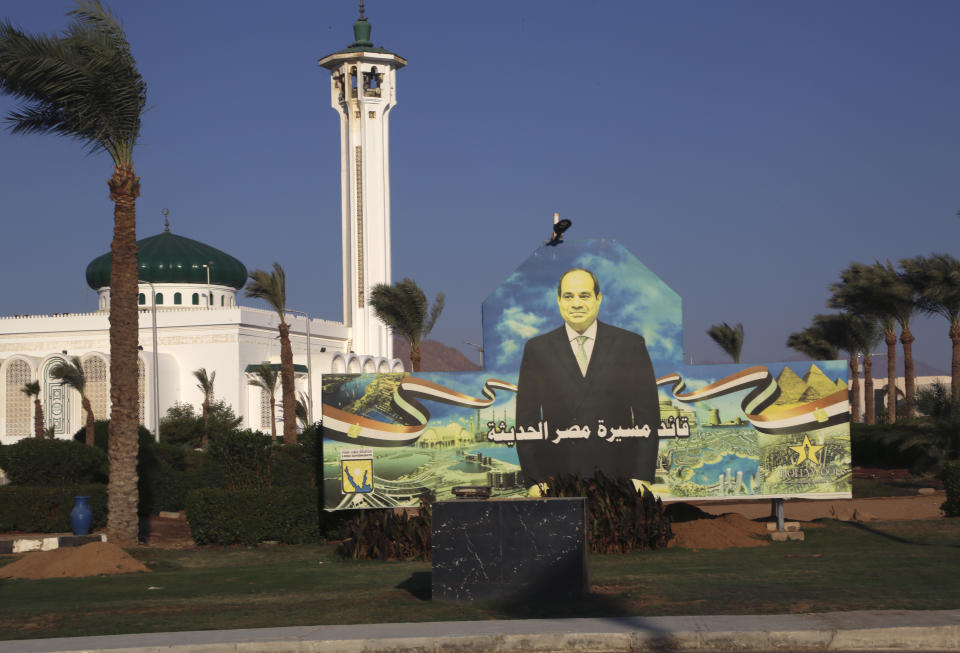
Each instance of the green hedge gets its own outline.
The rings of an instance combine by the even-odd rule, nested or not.
[[[106,525],[107,507],[107,488],[102,483],[67,487],[9,486],[0,487],[0,531],[15,531],[49,533],[71,532],[70,513],[73,508],[75,496],[90,496],[89,502],[93,515],[91,530],[101,529]]]
[[[108,463],[106,454],[102,450],[69,440],[25,438],[13,444],[0,446],[0,466],[6,473],[12,484],[23,486],[65,486],[92,483],[106,482]]]
[[[197,544],[233,544],[238,543],[254,545],[262,541],[274,540],[291,544],[321,541],[317,491],[311,488],[267,488],[234,490],[212,489],[194,490],[187,495],[186,503],[187,517],[193,538]]]
[[[868,425],[857,423],[850,423],[852,465],[862,467],[901,468],[912,468],[920,457],[921,452],[917,450],[902,450],[900,443],[908,441],[917,434],[918,425],[905,423]]]
[[[941,475],[944,485],[946,491],[947,499],[941,506],[948,517],[956,517],[960,516],[960,461],[955,461],[946,462],[943,468]]]

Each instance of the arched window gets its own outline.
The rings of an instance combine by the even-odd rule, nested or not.
[[[90,402],[95,419],[103,420],[108,418],[107,410],[109,390],[107,380],[107,364],[104,358],[96,354],[86,359],[82,364],[85,377],[85,392]]]
[[[222,308],[225,304],[225,296],[223,295],[221,295],[221,299],[220,304]]]
[[[160,305],[164,303],[163,300],[163,294],[161,293],[156,293],[155,298],[155,304]]]
[[[22,360],[14,360],[7,366],[5,382],[5,400],[6,416],[4,434],[9,435],[28,435],[33,434],[33,399],[21,391],[25,384],[32,380],[32,373],[30,365]]]
[[[143,293],[139,293],[138,296],[138,304],[141,305],[145,305],[145,294]]]
[[[182,303],[182,295],[179,291],[174,294],[174,304],[177,305],[181,305]]]
[[[199,305],[199,294],[197,293],[193,293],[192,296],[192,305]]]

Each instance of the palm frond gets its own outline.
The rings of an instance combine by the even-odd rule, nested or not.
[[[25,394],[31,397],[38,397],[41,390],[39,381],[33,381],[25,383],[21,388],[21,391]]]
[[[263,299],[280,315],[281,322],[285,323],[285,272],[278,262],[274,262],[272,274],[259,269],[249,272],[249,280],[244,292],[247,297]]]
[[[53,133],[84,141],[90,152],[105,150],[119,167],[132,164],[132,152],[140,131],[141,119],[146,103],[146,85],[139,72],[121,27],[114,16],[97,0],[81,0],[70,14],[74,19],[61,35],[28,35],[8,22],[0,24],[0,92],[24,101],[26,105],[10,112],[5,119],[13,133]]]
[[[201,390],[205,397],[209,398],[213,393],[216,372],[214,371],[208,374],[206,368],[200,368],[192,372],[198,383],[197,388]]]
[[[720,348],[732,358],[734,363],[739,363],[743,343],[744,331],[742,323],[738,323],[733,327],[724,322],[723,323],[711,326],[706,333]]]
[[[428,316],[424,323],[423,331],[421,335],[421,339],[426,339],[432,330],[444,307],[445,301],[445,294],[439,291],[432,305]]]
[[[256,367],[253,372],[253,377],[248,379],[248,385],[259,387],[268,392],[271,396],[275,395],[276,388],[279,375],[278,371],[272,367],[269,363],[265,363]]]
[[[50,369],[50,376],[77,390],[83,396],[85,392],[86,377],[79,357],[73,356],[69,362],[62,362],[57,364]]]
[[[838,351],[835,345],[828,342],[822,329],[817,326],[810,326],[799,332],[790,333],[785,345],[809,357],[813,360],[835,360],[838,356]]]

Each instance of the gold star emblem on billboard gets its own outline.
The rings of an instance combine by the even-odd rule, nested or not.
[[[812,445],[807,434],[805,434],[802,444],[798,446],[790,446],[789,448],[797,452],[798,458],[794,464],[799,465],[806,460],[816,463],[820,462],[816,456],[825,445]]]

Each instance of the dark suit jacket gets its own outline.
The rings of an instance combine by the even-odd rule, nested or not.
[[[563,326],[551,332],[532,338],[526,343],[520,369],[516,402],[516,422],[518,428],[536,427],[542,419],[548,422],[549,440],[518,442],[517,447],[522,471],[529,485],[559,474],[578,474],[586,479],[599,469],[607,476],[653,481],[658,447],[659,405],[653,368],[642,336],[598,321],[598,330],[586,376],[582,375]],[[615,427],[650,426],[650,435],[645,438],[626,438],[618,442],[608,442],[597,436],[599,419],[608,430]],[[568,439],[553,443],[557,429],[567,429],[572,426],[590,426],[591,436],[585,439]]]

